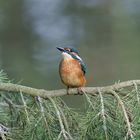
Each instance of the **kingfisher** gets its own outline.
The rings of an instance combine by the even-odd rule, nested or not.
[[[77,88],[78,94],[80,94],[82,90],[81,91],[81,87],[85,86],[86,82],[85,73],[86,75],[86,66],[79,54],[77,50],[75,48],[71,48],[65,47],[67,48],[57,47],[57,49],[61,52],[62,56],[62,58],[59,65],[59,73],[62,83],[67,86],[67,94],[69,94],[69,88]]]

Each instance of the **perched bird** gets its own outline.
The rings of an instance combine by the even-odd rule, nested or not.
[[[81,87],[83,87],[84,86],[86,82],[85,75],[86,71],[86,67],[83,61],[80,57],[77,50],[73,48],[67,48],[57,47],[58,50],[61,51],[62,55],[62,59],[59,65],[59,72],[61,80],[67,87],[67,94],[69,94],[69,88],[77,88],[79,95],[81,91]]]

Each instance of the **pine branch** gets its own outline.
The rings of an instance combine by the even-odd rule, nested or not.
[[[111,90],[113,91],[109,91],[114,95],[114,98],[115,96],[120,105],[124,116],[125,121],[127,125],[127,129],[128,129],[127,135],[131,137],[132,140],[134,140],[133,132],[131,128],[131,124],[129,120],[129,117],[123,102],[120,98],[115,91]]]
[[[0,105],[5,107],[2,107],[2,111],[3,115],[0,115],[2,119],[1,119],[4,125],[6,121],[8,127],[10,126],[12,131],[7,135],[0,130],[0,138],[4,139],[10,136],[14,136],[27,139],[36,139],[41,136],[42,139],[46,138],[51,139],[53,138],[58,140],[63,139],[67,140],[70,139],[75,139],[79,138],[84,139],[89,139],[93,138],[98,139],[105,139],[107,140],[111,138],[118,139],[125,138],[126,140],[130,139],[132,140],[138,137],[139,139],[139,129],[140,125],[139,116],[139,110],[140,99],[139,95],[140,80],[132,80],[119,83],[116,83],[112,85],[103,87],[83,87],[82,91],[84,94],[88,104],[87,109],[85,114],[81,113],[75,114],[77,113],[71,110],[61,103],[61,98],[51,98],[54,97],[58,97],[67,95],[66,89],[53,90],[49,90],[37,89],[29,87],[16,84],[8,83],[4,83],[0,82],[0,91],[6,91],[2,92],[2,96]],[[77,93],[77,89],[70,89],[70,95]],[[33,99],[31,96],[37,97],[38,104],[35,104]],[[21,94],[22,99],[18,100],[17,93]],[[20,128],[18,132],[13,129],[15,128]],[[24,98],[24,95],[32,95],[27,97],[29,98]],[[11,121],[14,121],[13,126],[10,125]],[[28,129],[28,130],[21,126],[25,125]],[[3,116],[8,116],[5,120]],[[12,107],[12,110],[7,109]],[[29,121],[30,124],[25,122]],[[132,120],[129,120],[131,116]],[[91,96],[96,95],[98,96]]]
[[[42,100],[38,95],[37,100],[39,102],[40,110],[42,117],[44,120],[45,125],[48,130],[49,128],[48,127],[48,123],[45,116],[45,109],[44,109]]]
[[[50,90],[38,89],[29,87],[16,84],[8,83],[0,83],[0,90],[3,91],[13,92],[20,93],[20,92],[30,95],[35,96],[39,96],[46,99],[46,98],[51,97],[57,97],[67,95],[66,90],[64,89],[54,90]],[[103,93],[108,93],[109,90],[117,91],[123,88],[132,87],[130,86],[140,85],[140,80],[132,80],[123,82],[119,83],[116,83],[113,85],[102,87],[84,87],[83,90],[87,93],[93,95],[94,95],[98,94],[98,90],[99,88],[103,95]],[[77,90],[75,89],[70,89],[69,93],[72,95],[73,94],[77,93]]]
[[[108,140],[107,128],[106,123],[106,119],[105,114],[106,116],[105,111],[104,102],[102,94],[100,90],[98,90],[100,98],[101,106],[101,116],[103,120],[103,127],[105,134],[106,140]]]
[[[25,102],[22,92],[20,92],[21,97],[23,104],[26,115],[27,119],[27,122],[30,124],[29,114],[28,114],[26,102]]]
[[[68,140],[68,138],[66,134],[65,127],[64,129],[63,121],[62,121],[60,113],[54,101],[52,100],[54,99],[49,98],[49,99],[52,103],[55,109],[60,125],[61,129],[60,135],[62,133],[63,136],[65,140]],[[60,136],[61,138],[61,135]]]

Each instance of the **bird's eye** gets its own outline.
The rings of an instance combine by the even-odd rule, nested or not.
[[[68,48],[64,49],[68,52],[72,52],[72,50]]]

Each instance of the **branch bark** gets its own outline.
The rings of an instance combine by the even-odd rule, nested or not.
[[[67,95],[67,93],[65,89],[51,90],[38,89],[29,87],[16,84],[8,83],[0,83],[0,90],[2,91],[13,92],[20,93],[20,92],[33,96],[39,96],[46,99],[47,98],[52,97],[56,97],[63,96]],[[83,91],[89,94],[96,95],[96,93],[97,95],[99,88],[102,93],[108,93],[108,91],[113,90],[113,91],[117,91],[123,88],[132,87],[130,86],[135,86],[134,83],[137,85],[140,85],[140,80],[129,80],[131,81],[127,81],[113,84],[113,85],[101,87],[83,87]],[[73,89],[75,88],[69,90],[70,95],[74,95],[73,94],[77,93],[77,89]]]

